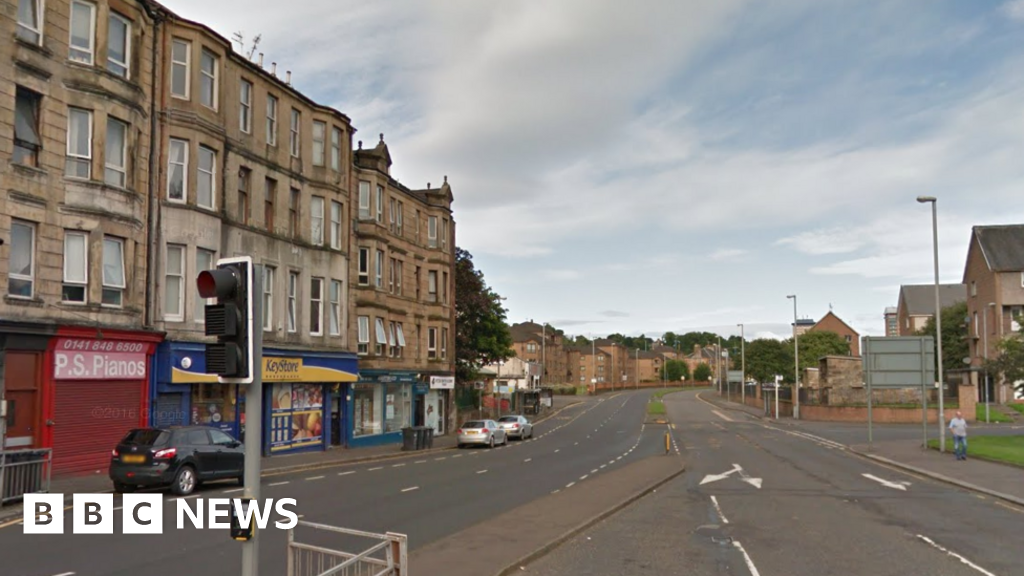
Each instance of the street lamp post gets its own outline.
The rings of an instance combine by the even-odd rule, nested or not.
[[[987,324],[988,310],[985,310],[983,327],[984,335],[983,347],[984,375],[984,389],[985,417],[986,423],[990,423],[990,405],[989,382],[988,365],[987,367],[988,357],[988,331]],[[988,303],[988,307],[995,311],[996,303]]]
[[[745,328],[743,324],[738,325],[741,329],[741,370],[742,374],[741,391],[741,400],[745,405],[745,383],[746,379],[745,370]]]
[[[639,367],[639,348],[636,348],[635,353],[635,364],[636,380],[636,384],[635,388],[638,389],[640,380]]]
[[[718,382],[719,394],[721,395],[722,390],[723,386],[722,377],[722,361],[721,338],[719,335],[717,340],[716,357],[716,378]]]
[[[793,396],[794,416],[795,420],[800,418],[799,409],[799,397],[800,381],[798,337],[797,312],[797,295],[788,295],[787,298],[793,300],[794,306],[794,345],[795,367],[795,380]]]
[[[938,401],[938,424],[940,432],[940,452],[944,453],[946,436],[944,413],[944,385],[942,343],[941,309],[939,275],[937,220],[937,198],[928,196],[919,196],[916,200],[920,203],[930,203],[932,211],[933,253],[934,275],[935,307],[936,342]]]

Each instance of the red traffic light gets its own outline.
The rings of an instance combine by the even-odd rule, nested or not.
[[[207,299],[214,298],[229,298],[234,294],[240,284],[240,280],[236,275],[234,268],[220,268],[212,270],[207,270],[200,273],[197,278],[197,286],[200,296]]]

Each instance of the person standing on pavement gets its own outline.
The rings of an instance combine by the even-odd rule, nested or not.
[[[957,411],[955,417],[950,421],[949,428],[953,434],[954,442],[954,453],[957,460],[966,460],[967,446],[967,422],[963,419],[961,411]]]

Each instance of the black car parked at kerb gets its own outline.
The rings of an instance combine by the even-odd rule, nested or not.
[[[132,429],[112,452],[109,475],[117,492],[130,492],[139,487],[154,487],[169,486],[176,495],[186,495],[192,492],[199,483],[210,480],[233,479],[242,484],[244,476],[244,448],[242,443],[222,431],[204,426]]]

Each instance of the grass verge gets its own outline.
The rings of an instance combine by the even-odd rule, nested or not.
[[[688,389],[686,388],[680,388],[668,388],[656,391],[652,395],[655,399],[660,401],[665,395],[671,393],[678,392]]]
[[[665,408],[664,403],[659,400],[655,400],[648,403],[647,413],[650,415],[664,415],[666,412]]]
[[[1024,403],[1012,403],[1007,405],[1014,410],[1022,414],[1024,414]]]
[[[994,408],[990,406],[989,413],[989,422],[996,423],[1009,423],[1013,422],[1013,419]],[[985,404],[978,404],[976,407],[976,416],[978,423],[985,423]]]
[[[1024,436],[968,436],[968,457],[974,457],[996,461],[1017,466],[1024,467]],[[929,446],[934,449],[938,449],[938,439],[929,440]],[[952,438],[947,443],[947,449],[952,451]]]

